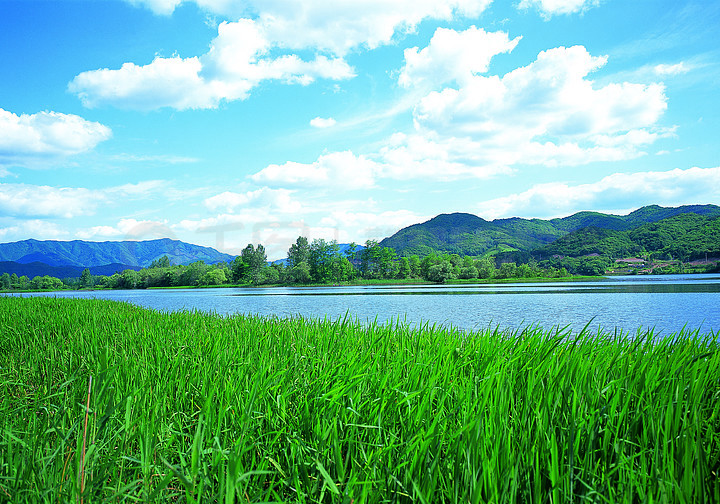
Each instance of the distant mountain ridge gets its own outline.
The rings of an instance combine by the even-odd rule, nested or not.
[[[501,252],[511,250],[531,251],[551,243],[560,238],[578,230],[591,227],[615,231],[625,231],[675,216],[690,213],[711,217],[720,216],[720,206],[710,205],[689,205],[677,207],[663,207],[656,205],[645,206],[624,216],[585,211],[566,217],[547,220],[539,219],[508,218],[489,221],[475,215],[464,213],[441,214],[426,222],[409,226],[382,240],[379,245],[394,248],[400,256],[418,255],[422,257],[435,252],[474,256],[478,256],[491,252]]]
[[[0,261],[0,273],[16,274],[18,277],[25,276],[32,279],[38,276],[49,276],[62,279],[65,278],[79,278],[84,268],[73,266],[51,266],[42,262],[21,263],[9,261]],[[126,265],[117,263],[106,265],[89,267],[91,275],[99,275],[110,276],[128,269],[140,270],[140,267]]]
[[[28,264],[38,262],[53,267],[65,267],[90,268],[119,265],[135,269],[147,267],[155,260],[167,255],[173,264],[187,264],[200,260],[210,264],[233,260],[235,256],[219,252],[214,249],[165,238],[145,241],[120,241],[94,242],[78,240],[70,241],[41,241],[32,239],[9,243],[0,243],[0,261]]]

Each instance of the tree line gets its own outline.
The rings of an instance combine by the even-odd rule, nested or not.
[[[368,240],[362,248],[352,243],[342,253],[337,242],[316,239],[311,242],[301,235],[288,249],[286,262],[268,263],[264,245],[248,244],[233,261],[210,264],[198,261],[185,265],[173,265],[167,255],[155,260],[149,266],[138,271],[130,269],[108,276],[91,274],[89,269],[84,270],[79,278],[59,279],[48,276],[30,278],[6,274],[0,275],[0,290],[57,290],[65,288],[90,288],[129,289],[163,287],[241,285],[291,285],[334,284],[358,281],[391,280],[415,280],[441,283],[458,279],[555,278],[566,277],[571,275],[565,267],[543,267],[533,262],[518,264],[506,261],[499,264],[494,257],[477,258],[455,254],[431,254],[422,258],[416,255],[400,258],[393,248],[380,246],[376,241]]]

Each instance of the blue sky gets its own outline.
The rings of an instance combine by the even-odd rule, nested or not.
[[[720,2],[673,0],[394,0],[266,0],[0,0],[0,242],[34,239],[134,240],[170,237],[236,254],[248,243],[264,243],[271,259],[282,257],[298,235],[347,242],[381,238],[441,213],[464,211],[489,219],[515,216],[549,218],[590,210],[625,214],[643,205],[720,204],[720,41]]]

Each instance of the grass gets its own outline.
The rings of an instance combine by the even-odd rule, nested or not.
[[[715,336],[688,331],[658,340],[651,332],[635,334],[547,331],[531,327],[520,331],[463,333],[450,328],[427,326],[414,329],[400,323],[361,325],[348,317],[337,321],[213,315],[193,312],[161,313],[122,303],[99,300],[0,297],[0,502],[346,502],[494,502],[720,502],[720,357]]]

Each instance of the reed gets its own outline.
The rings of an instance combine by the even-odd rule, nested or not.
[[[163,313],[111,301],[0,297],[0,500],[15,502],[372,502],[720,502],[720,356],[715,335],[686,331],[659,339],[650,332],[635,333],[549,330],[531,326],[517,331],[490,329],[471,333],[430,325],[414,328],[400,322],[362,324],[348,316],[339,320],[215,315],[196,312]]]

